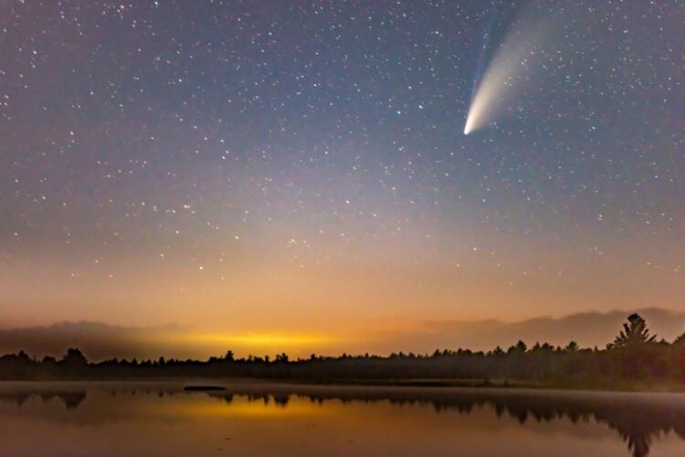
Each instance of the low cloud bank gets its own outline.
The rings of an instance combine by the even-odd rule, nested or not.
[[[574,340],[582,347],[595,347],[604,348],[606,344],[612,342],[631,312],[636,312],[645,318],[652,334],[656,334],[659,339],[663,338],[670,342],[685,332],[685,312],[680,312],[655,308],[631,311],[591,312],[574,314],[559,318],[544,317],[509,323],[493,320],[471,322],[463,321],[433,321],[424,323],[420,330],[396,336],[388,341],[387,349],[398,351],[401,346],[420,352],[431,352],[437,348],[443,349],[468,348],[474,350],[490,350],[499,345],[505,349],[521,339],[531,346],[536,342],[547,342],[554,345],[564,346]]]
[[[301,347],[290,356],[306,356],[311,353],[337,355],[343,352],[387,354],[393,352],[431,353],[436,349],[449,349],[466,348],[474,350],[490,350],[499,345],[505,349],[520,339],[531,345],[537,342],[546,342],[564,347],[569,341],[575,341],[582,347],[603,347],[614,339],[631,311],[613,311],[608,313],[592,312],[575,314],[560,318],[538,318],[510,323],[495,320],[475,321],[432,321],[419,323],[412,329],[378,335],[372,342],[348,341],[341,347],[314,347]],[[61,357],[69,347],[79,347],[90,360],[114,358],[156,359],[160,356],[179,358],[206,358],[212,355],[221,356],[230,348],[239,355],[289,352],[287,348],[274,348],[226,347],[218,343],[189,344],[188,330],[177,326],[151,327],[126,327],[94,322],[64,322],[42,327],[0,329],[0,354],[23,351],[31,355]],[[670,342],[685,332],[685,312],[653,308],[636,311],[645,318],[652,333]]]

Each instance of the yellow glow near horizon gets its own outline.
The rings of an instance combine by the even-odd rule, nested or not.
[[[265,348],[263,347],[270,347],[277,348],[282,347],[287,348],[297,346],[322,345],[336,341],[333,337],[328,335],[310,334],[290,334],[268,333],[233,334],[217,333],[200,333],[189,335],[187,338],[192,341],[207,344],[235,344],[241,346]]]

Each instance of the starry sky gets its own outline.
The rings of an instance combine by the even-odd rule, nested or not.
[[[73,1],[5,0],[0,3],[0,322],[6,327],[84,320],[127,326],[179,325],[204,342],[342,348],[364,340],[372,350],[383,333],[409,329],[424,321],[497,319],[507,321],[580,312],[653,307],[685,311],[685,46],[683,4],[675,0],[537,1],[367,1]],[[502,82],[508,91],[480,129],[464,136],[464,124],[481,79],[497,62],[497,50],[513,35],[525,49]]]

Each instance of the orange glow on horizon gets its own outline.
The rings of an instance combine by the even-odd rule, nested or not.
[[[338,340],[331,335],[313,334],[281,333],[267,333],[260,333],[234,334],[228,333],[198,333],[188,335],[182,338],[188,341],[203,344],[207,344],[211,345],[218,344],[228,345],[233,344],[241,346],[260,348],[289,348],[303,346],[324,346]]]

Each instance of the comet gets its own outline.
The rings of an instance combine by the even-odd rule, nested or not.
[[[544,22],[530,23],[533,21],[524,19],[513,24],[510,31],[495,53],[477,86],[469,109],[463,133],[467,135],[490,125],[499,119],[522,92],[523,87],[530,81],[530,74],[541,55],[539,48],[549,34],[550,24]]]

